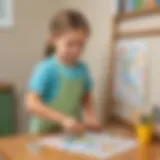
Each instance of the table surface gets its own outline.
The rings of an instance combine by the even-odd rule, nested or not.
[[[95,160],[95,158],[90,157],[86,157],[79,155],[62,151],[59,151],[55,149],[46,149],[48,148],[43,149],[39,152],[38,153],[29,151],[27,148],[27,144],[37,140],[43,136],[37,136],[25,135],[17,136],[19,135],[11,137],[5,138],[0,138],[0,159],[7,160],[33,160],[31,159],[38,160],[54,160],[52,159],[59,160]],[[116,157],[109,159],[112,160],[160,160],[160,144],[156,143],[145,146],[140,146],[135,149],[131,150],[126,153],[118,155]]]

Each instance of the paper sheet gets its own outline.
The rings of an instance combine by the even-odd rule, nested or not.
[[[70,151],[68,152],[73,152],[90,156],[94,156],[101,159],[111,158],[119,153],[127,151],[136,147],[137,145],[137,143],[133,140],[128,139],[120,137],[113,136],[107,133],[95,134],[97,133],[86,133],[84,136],[80,137],[76,137],[63,134],[47,137],[39,141],[39,144],[48,147],[55,148],[61,150]]]

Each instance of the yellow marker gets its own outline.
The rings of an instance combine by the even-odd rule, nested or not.
[[[149,144],[151,142],[153,133],[151,132],[153,132],[152,127],[152,126],[151,122],[145,119],[144,121],[142,120],[137,126],[137,136],[138,140],[140,143],[146,145],[144,144]]]
[[[151,142],[152,136],[152,129],[151,125],[140,124],[137,128],[137,131],[138,139],[141,144],[147,144]]]

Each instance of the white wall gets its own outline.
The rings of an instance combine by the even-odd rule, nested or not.
[[[59,5],[58,0],[14,0],[14,8],[15,12],[14,14],[15,24],[13,28],[8,30],[0,29],[0,80],[8,81],[14,84],[16,90],[18,102],[17,115],[18,113],[18,130],[21,131],[26,129],[26,113],[24,112],[23,97],[26,86],[28,80],[29,74],[31,71],[33,66],[40,57],[42,57],[44,44],[47,34],[48,21],[52,14],[57,10]]]

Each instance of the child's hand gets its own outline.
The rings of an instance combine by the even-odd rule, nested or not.
[[[85,124],[88,129],[95,131],[101,131],[102,129],[102,128],[99,122],[93,117],[87,117],[85,121]]]
[[[85,130],[85,129],[84,125],[80,123],[74,119],[70,118],[67,118],[63,120],[62,124],[64,128],[67,132],[70,132],[74,134],[83,134]]]

